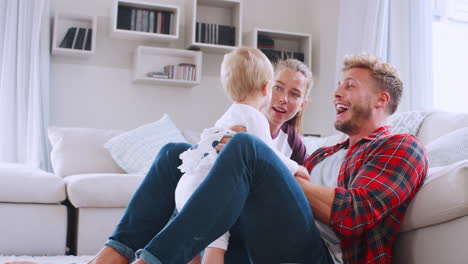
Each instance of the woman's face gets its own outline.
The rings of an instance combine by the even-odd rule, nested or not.
[[[265,114],[268,119],[271,126],[276,128],[276,131],[286,122],[291,119],[300,111],[301,111],[307,102],[305,98],[306,92],[306,78],[302,73],[288,69],[284,69],[275,73],[275,78],[272,91],[272,98],[269,107],[265,110]]]

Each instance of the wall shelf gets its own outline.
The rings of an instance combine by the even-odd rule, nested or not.
[[[52,55],[58,55],[78,57],[88,57],[94,53],[96,39],[97,21],[95,16],[90,16],[74,14],[60,14],[56,13],[54,17],[53,22],[53,27],[51,51]]]
[[[146,40],[153,40],[161,42],[170,42],[179,39],[179,28],[180,14],[178,6],[159,4],[152,1],[134,0],[115,0],[111,9],[110,33],[112,37],[123,39]]]
[[[200,82],[202,74],[202,53],[198,51],[184,50],[167,48],[163,48],[142,46],[138,46],[135,50],[134,57],[134,81],[135,83],[164,85],[186,87],[192,87],[198,85]],[[174,79],[164,78],[148,77],[148,73],[153,72],[162,73],[167,65],[179,66],[181,64],[185,65],[188,64],[194,65],[193,69],[184,68],[177,79],[177,72]],[[196,78],[192,80],[180,79],[184,76],[193,76]]]
[[[192,13],[188,18],[187,27],[186,47],[191,49],[196,48],[206,52],[221,53],[227,53],[242,45],[242,2],[239,0],[193,0]],[[234,27],[234,32],[232,35],[232,31]]]
[[[304,58],[303,62],[310,68],[311,66],[311,58],[312,38],[310,34],[304,33],[298,33],[283,31],[264,29],[254,28],[254,30],[245,34],[244,39],[246,46],[253,47],[257,47],[263,50],[264,46],[259,47],[259,43],[258,39],[259,35],[264,36],[271,39],[274,43],[271,48],[266,48],[267,50],[271,50],[282,51],[284,56],[291,55],[291,52],[298,52],[303,54]]]

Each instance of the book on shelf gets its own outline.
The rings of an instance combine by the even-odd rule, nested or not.
[[[257,37],[257,44],[260,48],[260,46],[267,48],[273,48],[274,46],[274,40],[271,36],[262,34],[258,34]]]
[[[204,23],[200,22],[196,22],[195,29],[195,41],[201,43],[217,44],[224,45],[235,46],[235,27],[231,26],[215,24]]]
[[[170,34],[170,31],[174,13],[170,11],[165,11],[153,9],[148,9],[133,7],[131,6],[119,5],[117,15],[117,29],[146,32],[152,33],[165,34]]]
[[[117,29],[121,29],[130,30],[132,25],[131,23],[132,21],[132,13],[133,9],[127,6],[118,5],[117,22]]]
[[[73,49],[83,49],[84,39],[86,32],[86,28],[84,28],[80,27],[78,30],[77,36],[75,41],[73,45]]]
[[[168,79],[169,77],[167,72],[148,72],[146,75],[147,77],[163,79]]]
[[[268,58],[273,63],[275,63],[279,60],[283,60],[292,58],[304,62],[304,53],[302,52],[282,51],[279,50],[262,48],[258,47]]]
[[[177,65],[166,65],[164,68],[164,72],[168,74],[167,75],[169,79],[181,80],[192,81],[196,80],[196,66],[195,64],[187,63],[181,63]]]
[[[84,49],[87,50],[91,50],[92,38],[93,33],[92,35],[93,28],[92,30],[92,28],[88,28],[86,34],[87,32],[86,36],[87,35],[85,42]]]
[[[72,48],[76,33],[77,29],[76,27],[70,27],[67,31],[62,41],[59,46],[61,48]]]

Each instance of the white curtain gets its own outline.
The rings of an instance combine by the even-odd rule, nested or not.
[[[344,55],[365,52],[375,55],[392,64],[398,68],[404,83],[404,91],[399,111],[420,110],[432,108],[432,1],[423,0],[340,0],[340,15],[338,24],[337,63],[337,79],[341,74],[341,67]]]
[[[50,170],[48,150],[47,131],[49,113],[48,109],[49,101],[49,73],[50,66],[49,43],[49,0],[0,0],[0,162],[9,162],[22,163],[34,167]]]

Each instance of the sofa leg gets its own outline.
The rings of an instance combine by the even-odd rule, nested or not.
[[[78,217],[78,209],[73,206],[68,199],[62,203],[67,207],[68,218],[67,219],[68,227],[67,231],[66,248],[66,254],[69,255],[76,255],[77,253],[77,239]]]

